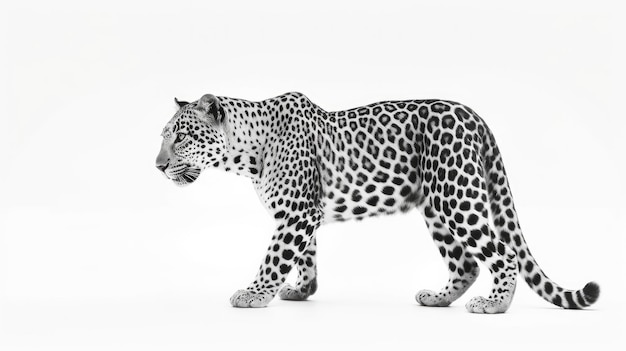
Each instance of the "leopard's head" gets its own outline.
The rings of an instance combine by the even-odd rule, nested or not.
[[[180,108],[163,130],[162,135],[163,139],[160,151],[156,160],[156,167],[177,185],[182,186],[194,182],[205,168],[218,166],[225,149],[225,135],[221,125],[225,117],[224,110],[215,96],[208,94],[196,101],[191,103],[175,100]]]

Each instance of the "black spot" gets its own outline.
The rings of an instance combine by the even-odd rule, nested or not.
[[[291,271],[291,266],[285,264],[281,264],[283,265],[280,265],[280,273],[285,274],[289,273],[290,269]]]
[[[475,214],[470,214],[468,217],[467,223],[470,225],[472,225],[476,224],[478,220],[478,216]]]
[[[458,213],[457,212],[454,216],[454,218],[455,222],[459,223],[463,223],[464,219],[464,216],[462,214]]]
[[[391,112],[396,111],[396,107],[394,105],[390,104],[385,104],[384,107],[386,111]]]
[[[476,247],[476,243],[475,239],[474,239],[470,237],[470,238],[467,239],[467,245],[471,246],[472,247]],[[484,261],[484,257],[483,260],[480,261]]]
[[[550,282],[546,282],[544,285],[544,289],[547,294],[551,294],[553,291],[553,286]]]
[[[282,256],[285,260],[289,260],[293,258],[294,254],[295,253],[291,250],[288,249],[283,251]]]
[[[299,245],[302,241],[303,240],[303,236],[301,235],[297,235],[295,238],[294,243],[295,245]]]
[[[383,188],[383,191],[382,189],[383,194],[388,195],[392,195],[394,192],[394,188],[389,186],[387,186]]]
[[[358,206],[356,206],[352,211],[355,215],[359,215],[365,213],[367,211],[366,208]]]
[[[458,171],[454,169],[450,169],[448,172],[448,180],[450,181],[454,181],[454,180],[458,174]]]
[[[532,262],[528,261],[525,266],[525,270],[530,273],[532,271],[534,266]]]
[[[467,119],[469,118],[469,114],[464,110],[461,108],[457,107],[454,111],[455,114],[458,118],[463,119]]]
[[[428,206],[427,205],[424,209],[424,215],[428,218],[433,218],[435,217],[435,213],[432,211],[432,207]]]
[[[343,205],[335,207],[334,211],[342,213],[345,211],[346,211],[347,207],[348,206]]]
[[[294,238],[292,234],[288,233],[284,236],[283,241],[285,244],[289,244],[293,239]]]
[[[388,147],[383,151],[383,155],[386,157],[393,159],[395,159],[397,154],[396,149],[395,151],[392,147]]]
[[[450,144],[452,142],[453,138],[452,134],[446,132],[441,135],[441,143],[444,145]]]
[[[541,277],[539,273],[538,273],[536,274],[535,274],[532,280],[532,283],[535,285],[539,285],[541,281]]]
[[[434,112],[440,113],[445,112],[450,110],[450,106],[446,104],[440,103],[436,103],[432,105],[431,106],[431,110]]]
[[[463,252],[462,248],[460,246],[456,246],[452,251],[450,254],[450,257],[452,257],[458,260],[460,259]]]
[[[506,253],[506,249],[504,244],[501,242],[499,242],[497,248],[497,250],[500,255],[504,255]]]
[[[450,115],[447,115],[442,118],[442,127],[452,129],[454,126],[455,122],[454,118]]]
[[[379,121],[380,121],[382,125],[386,126],[389,122],[390,120],[390,116],[386,114],[384,114],[380,117]]]
[[[466,124],[464,124],[467,130],[472,131],[476,128],[476,123],[474,121],[470,120],[469,120],[464,123]]]
[[[405,197],[411,192],[411,188],[409,186],[405,186],[401,188],[400,194],[401,196]]]
[[[372,196],[366,201],[368,205],[372,206],[376,206],[379,200],[379,197],[377,196]]]
[[[472,229],[470,233],[472,237],[473,238],[477,240],[481,238],[482,234],[482,232],[481,231],[477,229]]]

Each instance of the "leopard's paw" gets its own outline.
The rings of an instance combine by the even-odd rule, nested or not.
[[[248,290],[239,290],[234,293],[230,299],[231,304],[233,307],[250,308],[266,307],[268,303],[272,300],[273,296],[267,294],[259,293]]]
[[[421,290],[416,294],[415,298],[418,303],[424,306],[433,307],[445,307],[450,305],[451,301],[443,297],[440,293],[436,293],[430,290]]]
[[[499,313],[503,313],[509,308],[510,302],[502,300],[498,301],[499,300],[488,299],[481,296],[478,296],[473,298],[466,304],[466,308],[469,312],[473,313],[494,314]]]
[[[303,301],[316,292],[317,288],[317,283],[315,278],[300,288],[295,288],[288,284],[287,284],[281,289],[279,293],[279,297],[283,300],[299,301]]]

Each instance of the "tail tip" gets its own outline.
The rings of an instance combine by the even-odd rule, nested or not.
[[[600,289],[599,285],[595,282],[588,282],[583,289],[583,292],[585,299],[589,304],[590,305],[596,302],[598,298],[600,293]]]

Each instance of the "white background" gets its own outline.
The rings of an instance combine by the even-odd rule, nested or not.
[[[618,2],[527,1],[513,5],[503,2],[360,2],[318,1],[303,5],[287,2],[190,1],[154,2],[109,1],[104,5],[59,0],[2,5],[0,113],[0,350],[201,350],[297,348],[381,349],[385,344],[401,349],[466,347],[470,349],[520,348],[568,345],[610,349],[624,344],[624,159],[623,85],[623,27]],[[489,293],[490,280],[487,268],[473,288],[450,308],[431,309],[417,306],[413,296],[421,288],[439,289],[447,280],[447,272],[418,213],[326,226],[319,230],[319,291],[307,303],[273,301],[267,309],[231,309],[228,297],[253,279],[273,231],[273,222],[258,201],[249,180],[216,171],[206,171],[193,186],[178,189],[154,169],[162,128],[175,111],[174,98],[194,100],[206,93],[259,100],[294,90],[301,91],[326,110],[345,109],[385,99],[443,98],[468,104],[490,124],[503,153],[521,222],[532,251],[547,274],[565,287],[578,289],[591,280],[599,281],[603,292],[597,304],[585,311],[560,310],[539,298],[521,281],[509,313],[495,316],[471,315],[462,307],[470,297]]]

